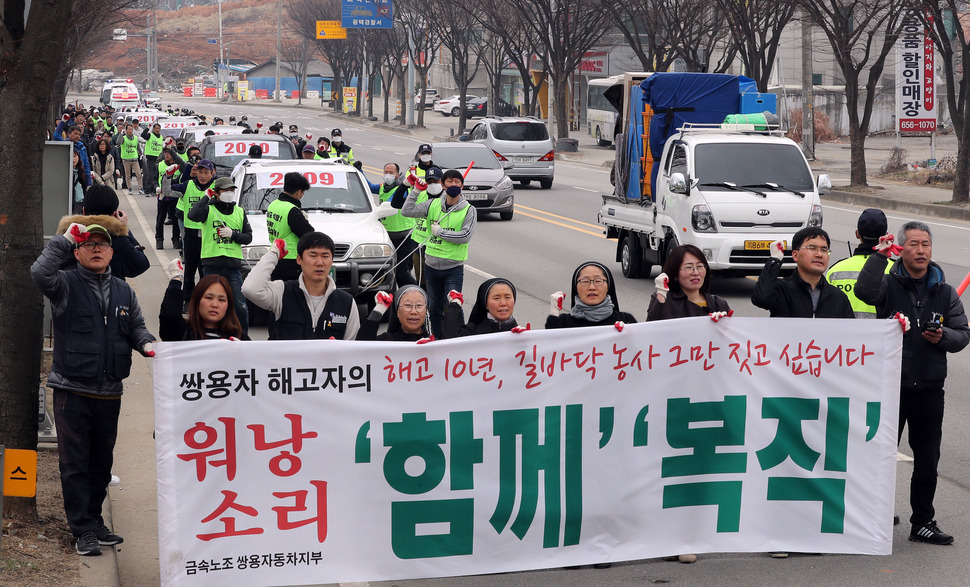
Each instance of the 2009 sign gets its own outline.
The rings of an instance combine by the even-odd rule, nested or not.
[[[331,187],[335,184],[334,174],[329,172],[322,172],[318,173],[312,172],[304,172],[302,175],[307,179],[311,186],[318,185],[326,187]],[[270,174],[271,180],[271,186],[276,187],[282,186],[284,174],[275,172]]]
[[[311,171],[293,170],[302,174],[308,181],[311,188],[316,187],[340,189],[346,189],[348,185],[347,174],[343,172],[321,171]],[[282,170],[281,172],[266,172],[257,174],[257,189],[263,189],[282,188],[284,184],[284,178],[287,172]]]

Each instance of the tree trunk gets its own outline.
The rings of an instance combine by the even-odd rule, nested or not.
[[[29,269],[43,247],[42,208],[42,155],[46,130],[49,126],[50,93],[36,89],[53,87],[63,59],[72,3],[58,0],[33,0],[25,32],[18,29],[17,24],[23,22],[23,2],[6,2],[5,7],[6,34],[0,40],[0,143],[19,147],[0,149],[0,167],[15,170],[0,185],[0,302],[0,410],[0,444],[8,448],[36,450],[38,429],[37,411],[43,316],[42,296],[30,279]],[[3,499],[3,516],[31,522],[37,519],[35,498],[11,498]]]
[[[401,106],[401,110],[399,118],[399,126],[406,126],[407,112],[408,105],[406,99],[407,73],[403,72],[401,77],[401,81],[398,85],[398,99]]]
[[[866,137],[860,128],[857,116],[852,116],[852,110],[850,107],[850,184],[853,186],[864,187],[868,186],[867,181],[867,174],[865,154],[865,143]]]
[[[952,202],[957,203],[965,203],[970,201],[970,122],[970,100],[965,100],[963,106],[964,111],[962,118],[963,122],[962,131],[958,136],[958,146],[956,167],[952,197]]]
[[[565,75],[555,76],[553,85],[555,89],[554,104],[554,110],[556,118],[556,132],[557,138],[568,138],[569,128],[569,111],[568,107],[569,87],[569,78]]]

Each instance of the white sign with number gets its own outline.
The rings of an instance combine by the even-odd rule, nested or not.
[[[341,189],[346,189],[348,185],[347,175],[346,171],[326,170],[324,171],[302,171],[300,172],[309,182],[311,189],[317,187]],[[266,172],[257,174],[257,189],[263,189],[282,188],[283,184],[283,178],[287,171],[278,171],[276,172]]]
[[[896,70],[896,113],[899,132],[935,132],[938,120],[935,77],[935,52],[933,38],[915,12],[910,12],[905,17],[902,31],[896,46],[897,61]]]
[[[215,144],[216,157],[244,155],[248,155],[251,145],[259,145],[264,156],[275,157],[279,157],[279,143],[272,141],[246,140],[233,140],[229,141],[217,141]]]

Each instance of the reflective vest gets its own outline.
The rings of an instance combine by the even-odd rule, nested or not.
[[[414,224],[410,238],[419,244],[424,244],[430,235],[426,227],[427,226],[427,222],[426,218],[413,218]],[[422,203],[428,200],[429,197],[426,190],[420,192],[416,198],[416,204]]]
[[[145,152],[146,156],[152,157],[156,157],[161,154],[161,152],[164,146],[164,139],[161,135],[157,136],[154,133],[150,133],[148,138],[146,141]]]
[[[437,221],[443,230],[460,231],[471,204],[466,205],[460,210],[444,213],[444,195],[432,203],[429,209],[427,217],[428,226]],[[468,243],[457,244],[432,236],[426,246],[426,255],[463,262],[468,256]]]
[[[226,257],[238,259],[243,259],[241,245],[230,238],[220,237],[217,232],[219,228],[226,226],[237,231],[242,231],[244,222],[244,211],[239,205],[233,205],[233,212],[229,215],[225,215],[219,211],[215,205],[210,205],[207,218],[202,228],[202,246],[200,258]]]
[[[300,238],[292,231],[288,223],[288,217],[291,210],[296,207],[293,203],[276,199],[267,207],[267,230],[271,244],[277,239],[283,239],[286,244],[287,253],[284,259],[297,259],[297,246]]]
[[[139,140],[136,136],[129,137],[125,134],[122,139],[121,148],[121,158],[129,160],[138,159],[138,152]]]
[[[188,217],[188,213],[197,201],[206,196],[206,189],[198,189],[195,179],[188,182],[184,195],[179,200],[177,208],[183,211],[184,215],[184,227],[187,229],[201,230],[203,227],[202,223],[190,220]]]
[[[829,270],[825,279],[831,284],[839,288],[848,298],[856,318],[876,318],[876,308],[859,300],[854,290],[859,275],[869,255],[858,254],[842,260],[833,265]],[[888,263],[885,270],[886,275],[890,270],[893,263]]]
[[[352,164],[354,161],[353,150],[344,143],[342,143],[340,147],[331,146],[330,153],[330,159],[342,158],[347,163]]]
[[[408,231],[412,229],[415,224],[414,219],[403,216],[398,209],[395,215],[379,219],[388,233]],[[388,187],[385,183],[381,183],[378,194],[380,203],[389,202],[399,186],[395,185]]]

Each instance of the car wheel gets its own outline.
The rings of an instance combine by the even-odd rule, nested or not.
[[[539,180],[541,188],[544,189],[550,189],[552,186],[553,181],[550,177],[549,179],[541,179]]]
[[[598,146],[602,147],[606,147],[610,145],[610,141],[602,139],[601,128],[597,127],[595,135],[597,142]]]
[[[451,115],[456,117],[460,115],[460,108],[458,107],[454,107],[451,111]]]
[[[512,220],[514,212],[514,210],[511,210],[507,211],[499,212],[500,220],[504,221],[508,221]]]
[[[641,245],[634,235],[628,234],[624,239],[621,248],[621,267],[623,275],[628,278],[634,279],[642,277],[642,269],[643,253]]]
[[[522,179],[524,180],[520,180],[520,185],[523,186],[528,186],[530,185],[532,180],[528,179]]]
[[[450,115],[450,113],[449,112],[441,111],[439,112],[445,117],[449,117]]]

